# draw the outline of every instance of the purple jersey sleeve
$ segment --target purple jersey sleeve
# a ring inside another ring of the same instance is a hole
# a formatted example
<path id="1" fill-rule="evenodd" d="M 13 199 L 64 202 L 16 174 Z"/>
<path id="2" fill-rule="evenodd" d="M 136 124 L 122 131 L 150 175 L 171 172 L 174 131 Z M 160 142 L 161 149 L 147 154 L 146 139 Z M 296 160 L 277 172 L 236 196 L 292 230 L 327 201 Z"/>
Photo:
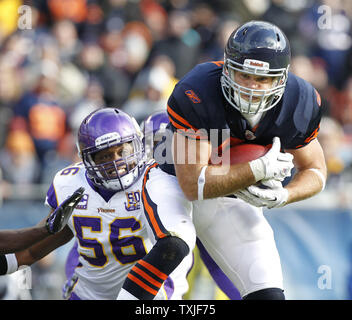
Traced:
<path id="1" fill-rule="evenodd" d="M 56 194 L 55 189 L 53 185 L 54 184 L 51 184 L 48 190 L 46 197 L 46 204 L 50 206 L 51 208 L 56 209 L 58 205 L 57 202 Z"/>

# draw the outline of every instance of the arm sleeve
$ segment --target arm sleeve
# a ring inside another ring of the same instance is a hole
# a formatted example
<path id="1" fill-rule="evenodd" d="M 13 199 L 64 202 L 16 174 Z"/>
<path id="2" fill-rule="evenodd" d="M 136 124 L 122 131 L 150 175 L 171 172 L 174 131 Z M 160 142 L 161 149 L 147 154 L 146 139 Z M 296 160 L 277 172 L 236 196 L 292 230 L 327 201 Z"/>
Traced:
<path id="1" fill-rule="evenodd" d="M 206 108 L 202 101 L 194 91 L 190 89 L 186 89 L 182 86 L 176 86 L 173 92 L 168 101 L 167 110 L 171 126 L 172 131 L 180 133 L 186 136 L 191 139 L 208 139 L 207 131 L 205 126 L 202 122 L 200 117 L 195 109 L 195 104 L 198 111 Z"/>
<path id="2" fill-rule="evenodd" d="M 52 208 L 52 209 L 56 209 L 58 205 L 57 200 L 55 189 L 53 183 L 52 183 L 49 188 L 47 193 L 45 201 L 45 205 L 46 205 Z"/>
<path id="3" fill-rule="evenodd" d="M 320 128 L 320 123 L 322 115 L 322 111 L 321 100 L 319 93 L 312 87 L 312 96 L 310 100 L 306 106 L 308 108 L 312 108 L 311 118 L 307 126 L 307 130 L 303 133 L 298 134 L 293 140 L 291 144 L 291 149 L 298 149 L 303 147 L 309 144 L 313 139 L 317 138 Z M 309 104 L 310 101 L 310 106 Z"/>

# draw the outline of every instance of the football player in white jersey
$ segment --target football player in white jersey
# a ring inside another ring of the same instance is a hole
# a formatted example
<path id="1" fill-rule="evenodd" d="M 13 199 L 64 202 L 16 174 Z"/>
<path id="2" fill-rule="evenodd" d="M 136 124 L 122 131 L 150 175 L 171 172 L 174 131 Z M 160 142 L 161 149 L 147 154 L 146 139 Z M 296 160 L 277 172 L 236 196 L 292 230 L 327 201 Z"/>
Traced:
<path id="1" fill-rule="evenodd" d="M 127 275 L 135 264 L 149 252 L 156 241 L 146 218 L 142 201 L 143 191 L 143 183 L 156 165 L 153 161 L 146 163 L 140 128 L 133 118 L 117 108 L 103 108 L 95 111 L 83 120 L 78 133 L 78 147 L 82 161 L 59 171 L 56 175 L 46 197 L 46 203 L 54 210 L 79 187 L 83 187 L 85 191 L 80 202 L 76 206 L 66 226 L 62 231 L 15 255 L 18 265 L 30 265 L 58 247 L 66 243 L 75 237 L 79 256 L 68 294 L 68 299 L 115 299 L 118 294 Z M 193 259 L 190 254 L 178 268 L 159 284 L 158 277 L 164 277 L 159 273 L 154 274 L 154 270 L 146 263 L 135 269 L 137 281 L 148 281 L 148 287 L 156 295 L 155 299 L 181 299 L 188 288 L 186 276 Z"/>

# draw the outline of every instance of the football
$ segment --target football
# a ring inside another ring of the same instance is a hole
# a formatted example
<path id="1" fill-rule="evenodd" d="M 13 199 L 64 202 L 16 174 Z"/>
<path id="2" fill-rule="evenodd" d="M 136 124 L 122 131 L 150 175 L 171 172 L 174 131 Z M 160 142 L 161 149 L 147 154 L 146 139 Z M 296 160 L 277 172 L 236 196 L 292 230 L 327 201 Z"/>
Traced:
<path id="1" fill-rule="evenodd" d="M 255 144 L 240 144 L 231 147 L 231 148 L 226 149 L 222 155 L 220 164 L 229 164 L 227 163 L 233 164 L 242 163 L 254 160 L 266 154 L 270 148 L 270 145 L 266 146 Z"/>

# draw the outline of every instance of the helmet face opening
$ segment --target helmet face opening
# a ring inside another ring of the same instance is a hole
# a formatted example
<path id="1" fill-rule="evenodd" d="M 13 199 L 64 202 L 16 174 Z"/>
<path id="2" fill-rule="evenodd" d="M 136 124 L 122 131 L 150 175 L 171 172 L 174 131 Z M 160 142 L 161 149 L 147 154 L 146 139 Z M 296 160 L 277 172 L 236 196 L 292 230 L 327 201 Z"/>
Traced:
<path id="1" fill-rule="evenodd" d="M 250 68 L 245 65 L 242 65 L 230 59 L 226 59 L 224 65 L 221 79 L 222 91 L 227 101 L 235 108 L 242 113 L 247 114 L 255 114 L 266 111 L 274 107 L 279 101 L 284 92 L 287 78 L 288 67 L 284 69 L 259 70 L 256 68 Z M 267 77 L 272 78 L 271 82 L 272 84 L 270 88 L 266 89 L 254 89 L 240 85 L 236 79 L 236 73 L 242 73 L 250 75 Z"/>
<path id="2" fill-rule="evenodd" d="M 87 154 L 87 171 L 90 177 L 96 181 L 99 181 L 108 188 L 116 190 L 124 189 L 128 187 L 130 183 L 125 183 L 127 180 L 132 182 L 135 173 L 134 170 L 135 168 L 138 177 L 138 169 L 137 165 L 141 160 L 143 156 L 143 149 L 136 143 L 136 139 L 132 141 L 102 149 L 92 154 Z M 102 155 L 106 154 L 109 155 L 111 148 L 114 153 L 115 148 L 121 149 L 121 156 L 117 159 L 106 161 Z M 127 177 L 131 176 L 131 180 Z"/>
<path id="3" fill-rule="evenodd" d="M 138 126 L 127 114 L 121 111 L 114 114 L 110 110 L 90 115 L 89 121 L 83 121 L 79 131 L 78 147 L 80 151 L 82 159 L 87 171 L 88 176 L 95 185 L 111 190 L 119 191 L 130 187 L 140 176 L 145 163 L 145 159 L 144 150 Z M 114 156 L 117 152 L 118 156 Z"/>
<path id="4" fill-rule="evenodd" d="M 225 49 L 224 64 L 221 79 L 221 85 L 224 96 L 231 106 L 232 106 L 243 114 L 253 115 L 270 110 L 279 102 L 284 92 L 287 80 L 290 58 L 290 49 L 288 41 L 286 37 L 280 29 L 269 23 L 258 21 L 252 21 L 245 24 L 232 33 Z M 272 85 L 263 89 L 254 89 L 240 84 L 236 77 L 238 73 L 261 77 L 272 78 Z"/>

